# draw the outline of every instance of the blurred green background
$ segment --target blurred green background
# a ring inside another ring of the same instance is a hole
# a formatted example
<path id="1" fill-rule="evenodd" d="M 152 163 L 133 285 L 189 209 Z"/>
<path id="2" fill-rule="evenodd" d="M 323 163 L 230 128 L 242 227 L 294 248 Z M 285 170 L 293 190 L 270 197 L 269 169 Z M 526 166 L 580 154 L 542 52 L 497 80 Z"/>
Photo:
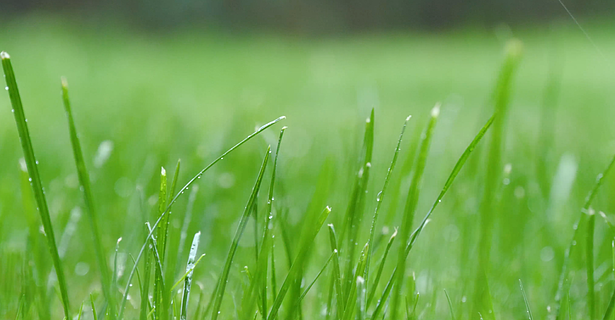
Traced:
<path id="1" fill-rule="evenodd" d="M 5 1 L 0 4 L 0 49 L 11 54 L 54 223 L 68 253 L 65 260 L 72 300 L 78 303 L 99 288 L 86 219 L 77 220 L 73 234 L 65 230 L 81 200 L 60 93 L 60 75 L 68 78 L 74 112 L 91 175 L 107 252 L 122 236 L 122 264 L 131 267 L 125 252 L 135 252 L 144 239 L 143 222 L 150 218 L 156 202 L 159 166 L 171 172 L 177 159 L 182 158 L 181 185 L 212 159 L 259 126 L 284 114 L 288 128 L 281 152 L 278 200 L 294 224 L 308 205 L 324 162 L 332 166 L 329 204 L 340 218 L 344 212 L 362 140 L 364 118 L 375 108 L 376 141 L 366 214 L 369 218 L 405 116 L 413 115 L 399 161 L 405 161 L 435 102 L 442 102 L 441 120 L 437 126 L 417 215 L 422 218 L 457 158 L 493 110 L 489 102 L 507 41 L 515 36 L 524 43 L 524 56 L 514 80 L 503 161 L 512 165 L 509 181 L 502 188 L 503 205 L 498 218 L 491 279 L 495 308 L 505 319 L 520 318 L 525 308 L 518 291 L 518 279 L 522 278 L 539 319 L 545 317 L 552 302 L 564 250 L 572 236 L 572 227 L 585 196 L 615 148 L 614 42 L 613 2 L 571 1 L 570 6 L 591 38 L 586 37 L 557 1 L 474 1 L 466 4 L 443 1 L 398 1 L 389 7 L 363 1 L 336 3 L 237 1 L 214 3 L 183 1 L 181 5 L 135 1 L 98 4 L 93 2 Z M 449 311 L 441 289 L 448 289 L 460 314 L 469 312 L 466 302 L 470 297 L 477 235 L 476 209 L 481 189 L 482 148 L 456 183 L 408 260 L 425 295 L 423 320 L 445 317 Z M 277 134 L 274 128 L 225 159 L 202 179 L 189 234 L 202 230 L 201 249 L 208 254 L 195 274 L 207 295 L 222 265 L 239 216 L 247 198 L 267 144 L 275 144 Z M 0 318 L 13 316 L 19 302 L 20 276 L 28 231 L 21 195 L 19 161 L 22 155 L 8 97 L 2 90 L 0 106 Z M 613 287 L 609 232 L 602 224 L 598 226 L 596 269 L 600 310 L 604 310 Z M 396 175 L 398 196 L 387 203 L 379 237 L 387 237 L 399 223 L 409 179 Z M 609 215 L 615 212 L 615 177 L 610 177 L 595 206 Z M 584 271 L 574 279 L 575 311 L 584 314 Z M 310 295 L 305 317 L 317 317 L 324 297 Z M 238 257 L 231 293 L 239 286 L 244 257 Z M 549 80 L 560 84 L 554 99 L 545 98 Z M 543 191 L 539 182 L 542 178 L 560 189 Z M 245 234 L 241 250 L 250 250 L 252 234 Z M 326 258 L 327 239 L 322 234 L 320 260 Z M 177 233 L 182 214 L 171 223 Z M 185 200 L 174 211 L 183 212 Z M 318 261 L 308 274 L 317 272 Z"/>

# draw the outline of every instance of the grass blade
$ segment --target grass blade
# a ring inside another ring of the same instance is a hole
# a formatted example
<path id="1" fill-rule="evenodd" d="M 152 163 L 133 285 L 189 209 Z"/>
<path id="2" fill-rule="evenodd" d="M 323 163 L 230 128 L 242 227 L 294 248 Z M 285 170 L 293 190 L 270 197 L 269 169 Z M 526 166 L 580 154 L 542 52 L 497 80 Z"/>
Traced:
<path id="1" fill-rule="evenodd" d="M 381 315 L 384 311 L 384 306 L 385 306 L 396 279 L 397 267 L 396 267 L 393 272 L 393 273 L 388 281 L 382 294 L 380 299 L 379 299 L 376 307 L 372 314 L 371 319 L 380 319 Z"/>
<path id="2" fill-rule="evenodd" d="M 427 213 L 418 227 L 411 236 L 410 242 L 406 246 L 405 254 L 408 255 L 427 223 L 432 214 L 443 198 L 468 159 L 471 154 L 493 123 L 496 115 L 493 115 L 481 129 L 468 146 L 458 160 L 446 181 L 440 193 L 430 209 Z M 383 312 L 384 304 L 389 295 L 395 281 L 397 272 L 397 266 L 393 272 L 389 281 L 386 286 L 381 298 L 371 318 L 375 319 Z"/>
<path id="3" fill-rule="evenodd" d="M 158 320 L 165 314 L 166 319 L 165 306 L 166 302 L 163 298 L 165 289 L 163 283 L 163 267 L 164 257 L 162 256 L 164 251 L 164 244 L 168 222 L 168 218 L 171 214 L 162 215 L 165 211 L 167 200 L 167 176 L 165 168 L 161 166 L 160 182 L 160 186 L 158 200 L 158 216 L 162 218 L 160 227 L 157 236 L 153 241 L 155 245 L 153 248 L 154 256 L 154 260 L 157 261 L 156 267 L 154 273 L 154 290 L 153 297 L 154 319 Z"/>
<path id="4" fill-rule="evenodd" d="M 259 191 L 264 174 L 271 152 L 271 147 L 268 148 L 259 173 L 251 194 L 239 223 L 238 227 L 232 242 L 223 270 L 222 274 L 218 282 L 218 289 L 216 292 L 212 314 L 212 320 L 216 320 L 220 314 L 220 309 L 228 280 L 232 262 L 234 258 L 240 240 L 246 227 L 251 210 L 256 202 L 258 191 Z"/>
<path id="5" fill-rule="evenodd" d="M 180 259 L 176 259 L 178 248 L 178 238 L 169 236 L 172 212 L 169 206 L 169 211 L 166 217 L 166 223 L 163 224 L 159 230 L 162 232 L 161 257 L 165 269 L 162 274 L 166 283 L 173 283 L 177 262 Z M 178 159 L 170 188 L 168 191 L 168 197 L 167 202 L 171 201 L 175 194 L 178 179 L 180 171 L 181 161 Z M 173 304 L 171 294 L 171 290 L 164 290 L 162 294 L 163 307 L 165 316 L 169 314 L 169 309 Z"/>
<path id="6" fill-rule="evenodd" d="M 452 303 L 448 293 L 445 288 L 444 290 L 445 296 L 446 296 L 452 320 L 456 320 L 455 314 L 454 312 Z"/>
<path id="7" fill-rule="evenodd" d="M 361 283 L 364 283 L 364 280 L 362 276 L 364 273 L 367 261 L 367 257 L 369 250 L 369 246 L 370 245 L 366 244 L 363 249 L 358 263 L 355 270 L 353 279 L 352 280 L 354 283 L 350 290 L 346 304 L 346 307 L 344 311 L 343 320 L 349 320 L 353 319 L 356 311 L 355 307 L 357 306 L 357 293 L 358 287 L 362 285 Z"/>
<path id="8" fill-rule="evenodd" d="M 192 267 L 186 269 L 186 271 L 182 277 L 170 288 L 170 291 L 172 291 L 176 288 L 183 282 L 184 282 L 187 277 L 192 275 L 192 273 L 196 268 L 200 262 L 203 257 L 204 259 L 205 255 L 206 254 L 202 254 L 195 262 L 194 261 Z"/>
<path id="9" fill-rule="evenodd" d="M 337 243 L 337 238 L 333 224 L 329 224 L 328 226 L 330 243 L 331 249 L 335 255 L 334 260 L 334 266 L 333 275 L 336 291 L 337 311 L 338 315 L 343 313 L 345 309 L 345 302 L 342 297 L 346 296 L 343 291 L 341 271 L 339 257 L 339 251 Z"/>
<path id="10" fill-rule="evenodd" d="M 286 127 L 283 127 L 279 135 L 278 142 L 274 159 L 267 200 L 266 216 L 264 217 L 261 244 L 260 248 L 257 252 L 256 261 L 256 268 L 253 279 L 250 283 L 249 287 L 244 294 L 241 311 L 244 318 L 251 317 L 252 311 L 254 306 L 254 302 L 257 301 L 258 310 L 262 318 L 266 318 L 268 309 L 267 292 L 267 279 L 269 264 L 269 254 L 272 253 L 272 244 L 273 238 L 272 231 L 274 224 L 273 217 L 273 212 L 274 190 L 277 166 L 280 150 L 282 140 Z"/>
<path id="11" fill-rule="evenodd" d="M 448 190 L 463 167 L 470 155 L 484 136 L 493 123 L 495 118 L 494 114 L 481 129 L 460 157 L 454 167 L 437 198 L 417 229 L 412 234 L 410 242 L 406 247 L 406 254 L 408 254 L 412 248 L 416 240 L 421 233 L 435 209 L 438 206 Z"/>
<path id="12" fill-rule="evenodd" d="M 359 162 L 360 166 L 355 178 L 353 190 L 350 198 L 342 231 L 341 238 L 341 247 L 346 242 L 346 261 L 354 261 L 358 233 L 363 218 L 365 197 L 371 169 L 371 164 L 373 151 L 374 129 L 374 110 L 372 109 L 370 117 L 366 119 L 364 138 L 360 161 Z M 352 281 L 353 267 L 353 263 L 346 264 L 345 279 L 345 290 L 348 294 L 349 288 L 357 285 Z"/>
<path id="13" fill-rule="evenodd" d="M 62 77 L 62 94 L 64 106 L 68 122 L 71 143 L 79 181 L 83 194 L 85 206 L 89 221 L 92 237 L 94 244 L 94 252 L 100 275 L 101 286 L 105 297 L 109 303 L 109 314 L 111 319 L 115 319 L 115 301 L 110 289 L 110 281 L 107 263 L 105 257 L 106 255 L 101 240 L 100 229 L 98 225 L 98 216 L 94 202 L 90 178 L 85 162 L 71 107 L 68 90 L 68 85 L 66 79 Z"/>
<path id="14" fill-rule="evenodd" d="M 61 259 L 59 255 L 46 198 L 44 192 L 40 175 L 38 169 L 38 163 L 35 156 L 20 95 L 18 89 L 9 54 L 1 51 L 0 55 L 15 119 L 23 151 L 26 164 L 31 181 L 31 184 L 43 225 L 47 240 L 49 249 L 59 284 L 64 313 L 66 319 L 71 319 L 70 305 L 68 295 L 68 290 Z"/>
<path id="15" fill-rule="evenodd" d="M 259 263 L 259 267 L 257 270 L 257 276 L 255 284 L 261 286 L 260 294 L 261 302 L 262 318 L 265 319 L 268 308 L 267 289 L 267 282 L 268 260 L 269 253 L 273 254 L 273 236 L 272 232 L 274 225 L 273 207 L 274 197 L 274 189 L 278 162 L 282 140 L 287 127 L 283 127 L 280 132 L 273 164 L 272 172 L 267 202 L 267 214 L 263 228 L 263 234 L 262 247 L 258 259 Z M 275 266 L 273 256 L 271 262 L 272 270 L 272 276 L 275 277 Z M 275 292 L 276 288 L 275 279 L 273 278 L 272 281 L 273 291 Z"/>
<path id="16" fill-rule="evenodd" d="M 301 241 L 298 254 L 294 260 L 286 277 L 274 301 L 268 316 L 267 319 L 272 320 L 276 318 L 285 296 L 293 283 L 297 281 L 297 278 L 303 267 L 310 248 L 313 244 L 314 239 L 323 225 L 331 211 L 330 207 L 326 207 L 316 219 L 317 220 L 305 226 L 307 229 L 305 236 Z"/>
<path id="17" fill-rule="evenodd" d="M 426 165 L 427 158 L 429 151 L 430 143 L 440 110 L 440 104 L 436 104 L 436 106 L 432 109 L 430 119 L 422 137 L 412 179 L 407 198 L 405 208 L 403 213 L 402 222 L 400 230 L 400 239 L 403 241 L 399 248 L 397 265 L 397 269 L 403 271 L 398 273 L 397 285 L 394 289 L 392 299 L 391 317 L 395 319 L 398 318 L 398 312 L 403 302 L 401 298 L 401 290 L 406 267 L 406 257 L 404 244 L 408 242 L 411 233 L 415 212 L 419 197 L 424 169 Z"/>
<path id="18" fill-rule="evenodd" d="M 527 317 L 528 315 L 528 320 L 533 320 L 533 316 L 531 310 L 529 302 L 529 300 L 523 286 L 521 279 L 519 279 L 520 290 L 521 290 L 524 301 L 526 307 Z"/>
<path id="19" fill-rule="evenodd" d="M 196 184 L 192 189 L 188 199 L 188 203 L 186 208 L 181 230 L 180 235 L 180 239 L 178 247 L 177 258 L 175 259 L 179 260 L 183 254 L 184 248 L 185 243 L 187 238 L 189 225 L 192 219 L 192 216 L 194 205 L 199 188 Z M 178 271 L 180 270 L 175 270 Z"/>
<path id="20" fill-rule="evenodd" d="M 369 292 L 366 306 L 367 308 L 370 306 L 373 299 L 384 269 L 385 264 L 390 250 L 395 239 L 397 235 L 397 228 L 390 238 L 385 249 L 383 256 L 380 261 L 376 274 L 376 276 Z"/>
<path id="21" fill-rule="evenodd" d="M 229 149 L 205 167 L 200 171 L 184 185 L 172 199 L 166 209 L 154 224 L 153 229 L 155 229 L 164 215 L 169 211 L 171 205 L 175 203 L 180 196 L 198 179 L 214 165 L 220 161 L 226 156 L 268 128 L 280 121 L 286 118 L 283 116 L 265 124 Z M 135 265 L 129 274 L 124 292 L 120 305 L 118 319 L 123 319 L 123 315 L 131 283 L 137 266 L 148 244 L 148 241 L 152 236 L 154 230 L 151 230 L 148 234 L 137 256 Z"/>
<path id="22" fill-rule="evenodd" d="M 510 90 L 513 74 L 520 59 L 522 46 L 518 40 L 510 40 L 506 47 L 506 55 L 496 86 L 493 97 L 495 109 L 494 113 L 495 117 L 489 148 L 482 200 L 479 207 L 480 221 L 480 234 L 479 239 L 478 262 L 473 310 L 473 314 L 481 313 L 489 319 L 494 319 L 494 314 L 491 305 L 487 303 L 487 281 L 486 277 L 490 262 L 490 256 L 493 224 L 495 208 L 495 200 L 497 187 L 500 182 L 502 152 L 504 140 L 504 129 L 510 97 Z"/>
<path id="23" fill-rule="evenodd" d="M 586 235 L 586 263 L 587 285 L 588 290 L 587 299 L 587 303 L 589 311 L 589 319 L 591 320 L 595 319 L 595 311 L 596 309 L 594 283 L 594 242 L 595 220 L 595 215 L 593 209 L 590 208 L 587 213 L 588 215 L 588 219 Z"/>
<path id="24" fill-rule="evenodd" d="M 555 299 L 554 307 L 555 311 L 556 319 L 559 320 L 564 316 L 561 312 L 561 300 L 566 292 L 570 282 L 567 281 L 569 270 L 568 271 L 571 256 L 580 236 L 580 230 L 579 226 L 584 223 L 592 203 L 598 192 L 603 184 L 605 178 L 615 165 L 615 155 L 614 155 L 604 171 L 597 176 L 596 182 L 586 198 L 586 200 L 579 217 L 573 227 L 574 230 L 572 239 L 564 254 L 564 258 L 561 272 L 559 278 Z"/>
<path id="25" fill-rule="evenodd" d="M 326 269 L 326 268 L 333 259 L 337 254 L 335 252 L 333 253 L 332 253 L 323 266 L 317 274 L 314 279 L 307 287 L 296 302 L 295 305 L 297 305 L 301 304 L 301 300 L 302 301 L 319 278 Z"/>
<path id="26" fill-rule="evenodd" d="M 193 270 L 195 266 L 195 260 L 197 252 L 200 239 L 200 232 L 197 232 L 194 236 L 191 248 L 189 255 L 186 269 L 187 275 L 185 278 L 184 289 L 182 298 L 180 316 L 180 320 L 186 320 L 187 316 L 188 308 L 189 297 L 192 283 L 192 278 Z M 171 287 L 171 292 L 173 289 Z"/>
<path id="27" fill-rule="evenodd" d="M 117 284 L 118 276 L 118 266 L 117 261 L 118 263 L 118 259 L 119 246 L 122 239 L 121 237 L 117 240 L 115 249 L 113 267 L 114 265 L 112 276 L 112 280 L 111 284 L 112 292 L 116 292 L 118 288 Z M 111 310 L 109 310 L 109 313 L 111 313 Z"/>
<path id="28" fill-rule="evenodd" d="M 98 320 L 98 318 L 95 306 L 94 299 L 91 293 L 90 296 L 90 301 L 92 310 L 93 318 L 94 320 Z"/>
<path id="29" fill-rule="evenodd" d="M 402 141 L 408 122 L 411 118 L 411 116 L 408 116 L 404 123 L 395 149 L 394 154 L 386 175 L 383 186 L 381 190 L 377 195 L 376 200 L 376 206 L 372 220 L 370 228 L 369 236 L 370 254 L 369 253 L 368 258 L 366 270 L 364 277 L 367 284 L 368 278 L 370 265 L 371 261 L 371 257 L 373 253 L 374 247 L 373 243 L 374 239 L 376 225 L 381 207 L 383 202 L 392 173 L 395 168 L 400 150 Z M 367 306 L 369 306 L 369 302 L 367 302 Z"/>
<path id="30" fill-rule="evenodd" d="M 603 320 L 610 320 L 612 319 L 613 311 L 615 308 L 615 290 L 614 290 L 609 301 L 609 303 L 604 315 Z"/>
<path id="31" fill-rule="evenodd" d="M 150 249 L 145 252 L 144 265 L 144 276 L 142 288 L 141 292 L 140 311 L 140 320 L 147 320 L 147 316 L 149 312 L 148 308 L 149 306 L 149 290 L 151 274 L 152 259 L 150 256 L 150 252 L 153 251 L 153 247 L 151 240 L 147 242 L 150 243 Z M 137 262 L 135 259 L 134 263 L 135 269 L 136 271 Z M 146 231 L 149 232 L 149 227 Z"/>

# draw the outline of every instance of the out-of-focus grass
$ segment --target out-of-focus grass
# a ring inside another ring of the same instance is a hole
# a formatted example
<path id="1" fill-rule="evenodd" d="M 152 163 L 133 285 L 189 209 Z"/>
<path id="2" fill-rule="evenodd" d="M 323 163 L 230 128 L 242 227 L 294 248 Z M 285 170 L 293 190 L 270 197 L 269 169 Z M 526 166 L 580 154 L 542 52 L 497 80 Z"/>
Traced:
<path id="1" fill-rule="evenodd" d="M 160 166 L 171 167 L 182 158 L 180 184 L 237 141 L 267 121 L 285 115 L 287 128 L 276 174 L 275 212 L 294 231 L 301 232 L 299 224 L 315 193 L 323 192 L 337 231 L 349 200 L 361 147 L 364 121 L 373 107 L 376 113 L 373 157 L 364 212 L 372 214 L 404 118 L 414 115 L 401 148 L 399 168 L 404 166 L 435 102 L 442 101 L 441 116 L 434 132 L 417 209 L 420 218 L 426 212 L 460 154 L 494 109 L 489 101 L 503 56 L 502 49 L 510 35 L 506 29 L 453 31 L 442 34 L 418 33 L 375 34 L 314 38 L 265 34 L 236 35 L 179 30 L 161 34 L 124 30 L 117 26 L 82 25 L 40 16 L 0 23 L 0 48 L 11 54 L 59 247 L 64 240 L 68 249 L 63 261 L 73 308 L 86 301 L 91 291 L 99 306 L 103 300 L 92 241 L 86 219 L 78 220 L 75 233 L 68 233 L 73 208 L 84 206 L 58 84 L 61 75 L 71 82 L 71 103 L 96 201 L 104 253 L 109 253 L 107 265 L 113 265 L 112 249 L 119 237 L 123 237 L 118 258 L 118 283 L 122 288 L 133 263 L 127 252 L 135 255 L 146 236 L 144 224 L 154 213 L 158 199 Z M 521 318 L 527 310 L 519 284 L 520 278 L 536 319 L 544 318 L 552 306 L 565 251 L 572 237 L 572 226 L 598 173 L 603 170 L 615 149 L 614 109 L 615 65 L 603 59 L 573 24 L 525 28 L 513 32 L 524 44 L 524 55 L 513 81 L 502 156 L 502 164 L 511 164 L 499 186 L 493 232 L 489 286 L 496 315 L 505 318 Z M 425 319 L 445 318 L 453 311 L 461 320 L 471 313 L 479 234 L 478 208 L 483 188 L 486 146 L 478 148 L 415 245 L 407 263 L 407 274 L 416 274 L 416 290 L 421 294 L 415 312 Z M 196 300 L 203 292 L 205 304 L 212 293 L 267 145 L 276 145 L 277 131 L 272 129 L 231 154 L 201 179 L 187 235 L 202 231 L 200 251 L 208 254 L 194 271 L 190 309 L 197 308 Z M 7 95 L 0 99 L 0 318 L 10 317 L 19 308 L 22 280 L 34 277 L 22 274 L 29 230 L 19 185 L 21 153 Z M 613 289 L 611 232 L 596 218 L 594 251 L 596 315 L 603 316 Z M 383 206 L 374 241 L 376 259 L 382 256 L 387 241 L 399 224 L 410 178 L 394 174 L 386 202 Z M 561 76 L 561 89 L 555 110 L 554 145 L 541 145 L 541 115 L 549 71 L 553 66 Z M 571 262 L 572 284 L 561 304 L 571 306 L 572 314 L 587 315 L 584 256 L 579 249 Z M 253 219 L 238 244 L 238 253 L 231 267 L 226 295 L 240 296 L 244 265 L 253 264 Z M 305 318 L 319 316 L 329 294 L 330 271 L 326 271 L 302 302 Z M 321 231 L 303 279 L 313 279 L 331 253 L 326 232 Z M 615 55 L 615 39 L 612 24 L 589 24 L 588 30 L 607 58 Z M 611 218 L 615 211 L 615 177 L 609 175 L 592 206 Z M 275 229 L 277 279 L 284 280 L 288 266 L 279 225 Z M 180 233 L 187 200 L 175 204 L 169 227 L 170 238 Z M 126 315 L 135 318 L 139 308 L 139 288 L 132 288 Z M 366 217 L 359 237 L 361 246 L 368 240 L 370 216 Z M 61 304 L 54 294 L 49 299 L 54 315 L 61 315 Z M 225 314 L 232 314 L 233 299 L 227 296 L 221 303 Z M 551 188 L 544 194 L 539 179 L 545 173 Z M 396 261 L 391 256 L 383 274 L 388 278 Z M 299 242 L 299 233 L 291 233 L 292 240 Z M 316 184 L 320 173 L 326 183 Z M 451 309 L 442 290 L 447 289 Z M 48 274 L 50 265 L 40 267 Z"/>

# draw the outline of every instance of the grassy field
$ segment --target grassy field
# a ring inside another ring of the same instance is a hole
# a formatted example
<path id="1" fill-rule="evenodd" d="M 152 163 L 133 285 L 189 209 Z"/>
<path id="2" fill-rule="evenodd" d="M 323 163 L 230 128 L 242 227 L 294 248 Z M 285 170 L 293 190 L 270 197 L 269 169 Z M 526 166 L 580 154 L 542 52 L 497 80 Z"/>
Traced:
<path id="1" fill-rule="evenodd" d="M 586 26 L 599 50 L 571 23 L 521 28 L 468 29 L 443 33 L 381 33 L 313 38 L 262 33 L 236 35 L 176 29 L 163 34 L 124 30 L 121 24 L 87 25 L 38 16 L 0 23 L 0 49 L 10 53 L 23 104 L 66 285 L 71 317 L 83 306 L 83 319 L 92 319 L 92 309 L 112 320 L 125 299 L 124 319 L 169 319 L 187 314 L 188 319 L 424 319 L 547 319 L 601 319 L 608 313 L 615 286 L 615 216 L 615 173 L 598 178 L 615 154 L 614 25 L 600 22 Z M 34 168 L 22 151 L 8 93 L 0 96 L 0 319 L 59 319 L 64 313 L 59 284 L 41 220 L 26 169 Z M 89 178 L 78 174 L 61 89 L 61 75 L 67 78 L 74 120 Z M 185 190 L 181 188 L 204 167 L 259 127 L 281 116 L 287 116 L 220 160 Z M 523 57 L 508 75 L 505 48 L 513 36 L 523 42 Z M 200 243 L 189 259 L 193 262 L 205 253 L 190 277 L 184 278 L 193 236 L 199 231 Z M 154 247 L 145 246 L 148 229 L 164 211 L 161 227 L 168 220 L 168 233 L 154 229 Z M 387 175 L 406 116 L 410 115 L 394 169 Z M 440 202 L 436 201 L 453 168 L 462 169 Z M 412 235 L 434 203 L 438 205 L 419 236 Z M 500 111 L 482 141 L 479 133 L 496 109 Z M 131 270 L 142 246 L 145 252 L 130 283 Z M 474 138 L 478 146 L 467 159 L 461 156 Z M 161 189 L 161 166 L 166 170 L 167 186 Z M 602 184 L 590 202 L 585 200 L 598 182 Z M 189 300 L 183 296 L 189 279 L 193 279 Z M 286 129 L 278 153 L 278 134 L 284 125 Z M 373 234 L 369 234 L 375 210 L 378 215 Z M 179 158 L 182 162 L 175 189 L 176 165 Z M 96 229 L 90 223 L 91 212 L 97 212 Z M 97 260 L 97 240 L 101 245 L 102 262 Z M 406 260 L 404 242 L 413 244 Z M 576 243 L 569 258 L 564 254 L 571 243 Z M 565 265 L 565 282 L 557 288 Z M 439 114 L 432 109 L 440 101 Z"/>

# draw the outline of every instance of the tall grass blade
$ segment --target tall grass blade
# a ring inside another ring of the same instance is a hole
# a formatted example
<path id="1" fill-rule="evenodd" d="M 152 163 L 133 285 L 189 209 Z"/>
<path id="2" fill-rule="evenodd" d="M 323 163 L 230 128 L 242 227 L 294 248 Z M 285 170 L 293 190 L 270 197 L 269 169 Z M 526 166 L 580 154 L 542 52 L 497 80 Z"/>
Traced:
<path id="1" fill-rule="evenodd" d="M 68 295 L 68 290 L 64 273 L 62 262 L 59 255 L 48 207 L 40 175 L 38 169 L 38 163 L 35 156 L 20 95 L 17 85 L 15 76 L 9 54 L 1 51 L 0 55 L 14 115 L 22 147 L 26 164 L 31 181 L 31 184 L 43 225 L 47 240 L 49 249 L 58 280 L 64 314 L 67 319 L 71 319 L 70 305 Z"/>
<path id="2" fill-rule="evenodd" d="M 377 195 L 376 200 L 376 206 L 372 220 L 370 228 L 369 237 L 370 253 L 368 257 L 366 269 L 364 276 L 367 285 L 369 278 L 369 272 L 372 253 L 373 255 L 374 246 L 373 244 L 376 226 L 381 207 L 385 197 L 387 189 L 392 173 L 395 168 L 400 150 L 402 141 L 408 122 L 412 118 L 409 115 L 405 120 L 400 135 L 389 167 L 387 171 L 383 186 L 381 190 Z M 369 302 L 367 302 L 367 306 L 369 306 Z M 377 281 L 375 284 L 377 285 Z"/>
<path id="3" fill-rule="evenodd" d="M 267 210 L 264 225 L 262 245 L 261 251 L 259 255 L 259 263 L 262 259 L 262 264 L 257 272 L 258 272 L 258 276 L 256 284 L 262 288 L 260 292 L 262 316 L 265 320 L 268 307 L 267 283 L 268 259 L 269 252 L 272 256 L 271 264 L 272 270 L 272 277 L 275 277 L 275 265 L 273 261 L 273 236 L 272 232 L 274 225 L 273 207 L 274 199 L 274 190 L 277 168 L 281 145 L 286 127 L 283 127 L 280 131 L 274 159 L 267 203 Z M 273 280 L 273 290 L 276 290 L 275 280 Z"/>
<path id="4" fill-rule="evenodd" d="M 354 184 L 348 206 L 341 236 L 342 246 L 346 243 L 345 261 L 355 261 L 355 254 L 358 232 L 360 228 L 363 217 L 364 211 L 365 196 L 369 179 L 373 151 L 374 129 L 374 110 L 372 109 L 370 116 L 366 120 L 363 147 L 360 155 L 359 168 L 355 178 Z M 352 279 L 354 263 L 347 263 L 345 274 L 345 290 L 347 294 L 350 287 L 356 286 Z"/>
<path id="5" fill-rule="evenodd" d="M 161 247 L 161 256 L 165 270 L 163 272 L 163 277 L 167 283 L 172 283 L 179 259 L 177 259 L 177 253 L 179 249 L 178 244 L 178 235 L 171 237 L 170 232 L 170 228 L 172 213 L 170 206 L 169 211 L 166 217 L 166 224 L 161 225 L 161 230 L 163 235 Z M 176 166 L 170 188 L 167 193 L 168 194 L 167 201 L 168 203 L 175 195 L 179 174 L 180 172 L 181 160 L 178 160 Z M 169 309 L 172 305 L 171 290 L 164 290 L 162 296 L 162 300 L 164 303 L 164 310 L 165 318 L 169 313 Z"/>
<path id="6" fill-rule="evenodd" d="M 439 102 L 432 110 L 428 124 L 422 136 L 419 149 L 418 157 L 414 168 L 414 172 L 408 194 L 405 207 L 403 213 L 400 231 L 400 239 L 403 241 L 399 248 L 397 264 L 397 269 L 401 271 L 398 275 L 397 284 L 394 288 L 392 300 L 391 318 L 398 318 L 398 312 L 402 305 L 403 301 L 401 298 L 401 294 L 403 279 L 405 275 L 406 263 L 405 245 L 408 241 L 412 230 L 412 226 L 421 188 L 423 174 L 426 164 L 429 151 L 430 143 L 440 110 Z"/>
<path id="7" fill-rule="evenodd" d="M 94 245 L 94 252 L 100 275 L 101 286 L 105 297 L 109 305 L 109 314 L 111 319 L 115 319 L 115 300 L 110 288 L 110 281 L 106 259 L 106 255 L 101 240 L 100 229 L 98 225 L 98 216 L 94 202 L 90 179 L 84 158 L 71 107 L 68 90 L 68 85 L 66 79 L 62 77 L 61 81 L 62 85 L 62 94 L 64 106 L 68 121 L 70 137 L 74 157 L 79 181 L 83 193 L 86 212 L 87 213 Z"/>
<path id="8" fill-rule="evenodd" d="M 258 311 L 263 319 L 267 317 L 268 304 L 267 279 L 269 264 L 269 254 L 272 253 L 272 245 L 273 237 L 272 230 L 274 226 L 273 215 L 274 190 L 277 166 L 280 150 L 282 140 L 286 127 L 283 127 L 279 135 L 278 142 L 274 159 L 267 200 L 266 214 L 264 218 L 261 243 L 256 259 L 256 268 L 253 279 L 244 295 L 242 303 L 242 312 L 244 318 L 249 317 L 252 313 L 255 301 L 257 300 Z"/>
<path id="9" fill-rule="evenodd" d="M 478 262 L 473 309 L 473 314 L 481 313 L 489 319 L 494 319 L 493 309 L 487 296 L 488 291 L 486 278 L 490 263 L 490 256 L 494 218 L 498 211 L 495 204 L 495 200 L 502 169 L 501 163 L 505 132 L 506 115 L 509 103 L 512 78 L 521 56 L 522 44 L 517 40 L 512 40 L 507 43 L 505 60 L 500 71 L 493 98 L 495 119 L 489 147 L 483 194 L 479 208 L 480 220 L 480 234 L 479 239 Z"/>
<path id="10" fill-rule="evenodd" d="M 553 155 L 556 127 L 556 112 L 558 105 L 558 100 L 561 88 L 562 76 L 562 64 L 554 49 L 550 58 L 549 71 L 545 90 L 543 98 L 540 122 L 539 126 L 540 130 L 538 146 L 537 166 L 536 167 L 537 180 L 540 186 L 544 198 L 548 197 L 550 192 L 551 174 L 551 168 Z"/>
<path id="11" fill-rule="evenodd" d="M 167 202 L 167 176 L 165 168 L 161 166 L 160 183 L 158 202 L 158 217 L 162 218 L 160 227 L 158 230 L 157 237 L 152 241 L 156 244 L 153 248 L 154 258 L 157 262 L 154 274 L 154 290 L 153 295 L 154 319 L 158 320 L 163 317 L 166 301 L 163 301 L 164 291 L 163 265 L 164 259 L 163 255 L 164 249 L 164 245 L 170 212 L 163 216 Z"/>
<path id="12" fill-rule="evenodd" d="M 268 148 L 259 173 L 251 194 L 239 223 L 237 230 L 234 237 L 221 275 L 218 282 L 218 289 L 216 292 L 212 314 L 212 320 L 216 320 L 219 316 L 221 312 L 220 309 L 224 295 L 232 263 L 240 240 L 247 224 L 251 209 L 256 202 L 258 191 L 259 191 L 264 174 L 271 153 L 271 149 L 269 146 Z"/>
<path id="13" fill-rule="evenodd" d="M 226 156 L 268 128 L 280 121 L 286 118 L 282 116 L 262 126 L 229 149 L 205 167 L 186 183 L 171 200 L 167 208 L 153 225 L 154 230 L 158 225 L 164 215 L 166 215 L 169 210 L 171 205 L 175 203 L 180 196 L 198 179 L 214 165 L 220 161 Z M 118 319 L 123 319 L 123 315 L 131 283 L 137 266 L 148 244 L 148 239 L 152 238 L 153 230 L 146 236 L 145 241 L 140 250 L 135 262 L 137 262 L 131 271 L 128 277 L 126 286 L 124 290 L 124 294 L 120 304 L 119 314 Z"/>
<path id="14" fill-rule="evenodd" d="M 186 270 L 188 274 L 185 278 L 183 295 L 182 298 L 180 316 L 180 320 L 186 320 L 188 311 L 188 305 L 191 288 L 193 271 L 195 264 L 195 260 L 198 249 L 200 238 L 200 232 L 197 232 L 194 236 L 188 259 Z"/>

